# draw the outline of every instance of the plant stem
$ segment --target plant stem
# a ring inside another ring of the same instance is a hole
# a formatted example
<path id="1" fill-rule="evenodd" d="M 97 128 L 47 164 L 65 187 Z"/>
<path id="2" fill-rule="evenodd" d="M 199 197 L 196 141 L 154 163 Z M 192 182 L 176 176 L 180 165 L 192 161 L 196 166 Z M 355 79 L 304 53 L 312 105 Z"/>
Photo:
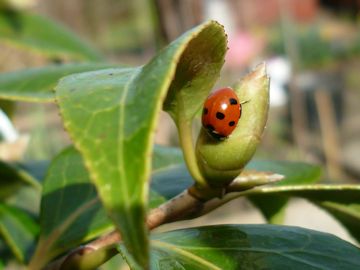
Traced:
<path id="1" fill-rule="evenodd" d="M 121 240 L 121 235 L 116 231 L 114 231 L 72 251 L 63 257 L 49 264 L 45 269 L 48 270 L 69 270 L 73 269 L 84 270 L 90 270 L 96 268 L 118 253 L 116 246 Z M 147 220 L 147 225 L 150 230 L 155 228 L 165 223 L 171 222 L 182 219 L 198 212 L 200 212 L 203 207 L 204 202 L 194 197 L 186 190 L 177 196 L 154 209 L 150 211 Z"/>
<path id="2" fill-rule="evenodd" d="M 191 175 L 200 189 L 208 189 L 208 186 L 204 178 L 201 173 L 197 163 L 195 152 L 192 135 L 192 125 L 191 121 L 186 121 L 185 117 L 179 116 L 177 124 L 178 126 L 179 137 L 181 146 L 186 164 Z"/>
<path id="3" fill-rule="evenodd" d="M 197 217 L 209 212 L 231 200 L 246 194 L 244 191 L 252 188 L 252 187 L 280 181 L 284 177 L 280 175 L 268 173 L 260 173 L 255 179 L 253 174 L 249 175 L 245 175 L 233 183 L 227 190 L 225 196 L 220 199 L 216 198 L 207 197 L 207 199 L 200 199 L 191 192 L 194 187 L 191 187 L 170 200 L 164 203 L 157 208 L 150 211 L 147 220 L 147 227 L 151 230 L 163 224 L 180 220 Z M 84 270 L 90 270 L 96 268 L 118 253 L 116 246 L 121 240 L 121 235 L 116 230 L 85 245 L 75 249 L 63 257 L 49 264 L 44 270 L 69 270 L 73 269 Z"/>

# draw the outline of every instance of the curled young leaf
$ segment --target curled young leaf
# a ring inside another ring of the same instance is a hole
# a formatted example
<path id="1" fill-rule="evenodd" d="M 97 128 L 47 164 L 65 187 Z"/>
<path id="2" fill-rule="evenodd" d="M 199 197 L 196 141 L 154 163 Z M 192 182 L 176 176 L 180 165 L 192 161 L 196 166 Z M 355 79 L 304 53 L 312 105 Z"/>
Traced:
<path id="1" fill-rule="evenodd" d="M 269 99 L 269 79 L 266 75 L 265 64 L 260 64 L 254 71 L 250 73 L 233 88 L 241 102 L 247 102 L 243 105 L 241 118 L 237 126 L 230 136 L 224 140 L 218 140 L 209 135 L 203 128 L 199 135 L 196 147 L 197 160 L 202 173 L 210 186 L 217 187 L 222 187 L 228 185 L 234 178 L 240 174 L 244 167 L 250 160 L 254 154 L 261 140 L 261 138 L 267 119 Z"/>
<path id="2" fill-rule="evenodd" d="M 196 183 L 200 186 L 206 186 L 206 183 L 198 167 L 195 154 L 192 135 L 192 120 L 201 107 L 204 100 L 220 75 L 221 67 L 223 66 L 225 54 L 227 49 L 227 38 L 223 26 L 213 20 L 203 25 L 203 30 L 200 32 L 193 32 L 193 37 L 183 52 L 177 64 L 175 75 L 173 78 L 163 105 L 164 110 L 172 117 L 178 129 L 180 143 L 183 151 L 185 160 L 189 171 Z"/>

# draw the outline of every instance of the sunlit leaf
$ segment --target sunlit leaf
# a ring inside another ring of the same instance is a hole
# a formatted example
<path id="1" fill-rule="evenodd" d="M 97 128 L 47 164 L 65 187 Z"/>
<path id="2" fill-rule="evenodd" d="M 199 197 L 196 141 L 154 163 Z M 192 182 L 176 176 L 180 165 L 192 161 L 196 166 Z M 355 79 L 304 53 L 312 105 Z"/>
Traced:
<path id="1" fill-rule="evenodd" d="M 146 65 L 138 68 L 118 69 L 110 69 L 101 71 L 91 72 L 65 77 L 56 88 L 56 96 L 66 128 L 83 156 L 103 203 L 112 219 L 123 235 L 123 239 L 129 251 L 141 267 L 146 267 L 148 259 L 147 229 L 145 224 L 148 190 L 148 182 L 150 177 L 152 144 L 157 120 L 164 99 L 172 81 L 181 75 L 176 72 L 178 66 L 182 64 L 181 57 L 185 50 L 193 49 L 198 53 L 198 48 L 192 46 L 198 38 L 205 42 L 216 44 L 225 38 L 223 30 L 217 23 L 207 22 L 181 36 L 158 54 Z M 204 58 L 218 52 L 203 51 Z"/>
<path id="2" fill-rule="evenodd" d="M 207 96 L 220 75 L 220 70 L 224 63 L 224 57 L 227 50 L 227 41 L 223 27 L 219 24 L 215 22 L 211 22 L 212 26 L 205 28 L 200 32 L 195 31 L 186 34 L 190 35 L 197 36 L 189 41 L 188 45 L 183 52 L 177 64 L 176 73 L 174 78 L 171 84 L 164 103 L 164 110 L 170 114 L 178 125 L 181 117 L 187 121 L 191 121 L 196 113 L 198 112 Z"/>

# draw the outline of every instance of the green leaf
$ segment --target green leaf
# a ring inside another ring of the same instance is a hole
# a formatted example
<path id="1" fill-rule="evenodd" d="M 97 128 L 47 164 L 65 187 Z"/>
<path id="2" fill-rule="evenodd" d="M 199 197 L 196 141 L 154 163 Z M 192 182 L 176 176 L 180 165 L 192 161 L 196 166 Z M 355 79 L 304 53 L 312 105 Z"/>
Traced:
<path id="1" fill-rule="evenodd" d="M 37 234 L 39 230 L 38 226 L 30 216 L 23 211 L 17 208 L 13 207 L 0 203 L 0 234 L 4 239 L 7 244 L 15 256 L 19 261 L 24 262 L 28 259 L 31 253 L 34 246 Z"/>
<path id="2" fill-rule="evenodd" d="M 207 184 L 198 166 L 193 144 L 192 131 L 192 120 L 203 104 L 207 96 L 220 74 L 221 69 L 227 49 L 227 39 L 223 27 L 215 22 L 211 22 L 213 26 L 206 28 L 195 38 L 190 41 L 178 62 L 175 76 L 172 81 L 163 106 L 164 110 L 168 112 L 175 122 L 178 130 L 180 142 L 188 168 L 193 178 L 199 186 L 205 188 Z"/>
<path id="3" fill-rule="evenodd" d="M 19 101 L 34 102 L 54 102 L 55 97 L 53 90 L 59 79 L 69 74 L 102 69 L 111 67 L 112 65 L 108 64 L 86 63 L 80 64 L 68 64 L 54 65 L 38 68 L 31 68 L 18 71 L 4 73 L 0 73 L 0 98 Z"/>
<path id="4" fill-rule="evenodd" d="M 176 69 L 181 63 L 181 57 L 185 50 L 191 47 L 191 42 L 199 38 L 203 38 L 203 33 L 218 33 L 219 25 L 213 22 L 208 22 L 186 33 L 157 54 L 147 65 L 138 68 L 114 69 L 84 73 L 67 77 L 61 80 L 56 89 L 56 95 L 65 126 L 83 156 L 103 203 L 111 217 L 122 234 L 126 246 L 139 265 L 146 268 L 148 261 L 147 229 L 145 225 L 146 210 L 148 191 L 148 182 L 150 177 L 152 144 L 157 120 L 164 99 L 172 81 L 176 80 L 175 75 Z M 207 41 L 216 43 L 215 38 L 211 36 Z"/>
<path id="5" fill-rule="evenodd" d="M 191 121 L 203 104 L 211 89 L 220 75 L 221 68 L 224 63 L 224 57 L 227 50 L 227 41 L 223 27 L 215 22 L 211 22 L 212 26 L 205 28 L 200 32 L 187 33 L 184 35 L 197 35 L 197 37 L 192 39 L 188 44 L 181 56 L 177 65 L 176 74 L 167 94 L 164 104 L 164 110 L 170 114 L 178 125 L 181 117 L 187 121 Z"/>
<path id="6" fill-rule="evenodd" d="M 317 205 L 327 211 L 342 223 L 352 236 L 360 242 L 360 202 L 360 185 L 323 185 L 317 184 L 315 185 L 295 185 L 272 187 L 264 187 L 246 192 L 242 195 L 247 195 L 251 194 L 250 196 L 257 199 L 270 194 L 274 197 L 288 197 L 292 196 L 304 198 Z"/>
<path id="7" fill-rule="evenodd" d="M 173 167 L 184 163 L 183 156 L 181 151 L 180 148 L 174 147 L 170 147 L 158 145 L 155 145 L 154 149 L 154 153 L 152 163 L 152 173 L 153 173 Z"/>
<path id="8" fill-rule="evenodd" d="M 303 184 L 309 184 L 317 182 L 320 178 L 322 174 L 322 169 L 318 166 L 302 162 L 282 161 L 272 161 L 258 160 L 254 160 L 247 165 L 245 169 L 253 169 L 259 171 L 270 171 L 279 174 L 284 175 L 286 178 L 274 185 L 279 186 L 296 185 Z"/>
<path id="9" fill-rule="evenodd" d="M 106 218 L 106 213 L 99 200 L 94 186 L 90 181 L 90 177 L 79 152 L 71 146 L 60 153 L 53 161 L 50 167 L 45 182 L 44 180 L 43 196 L 41 206 L 41 240 L 38 245 L 36 255 L 32 260 L 32 264 L 38 263 L 45 264 L 56 256 L 89 240 L 105 233 L 113 228 L 113 224 L 110 220 Z M 181 153 L 178 148 L 167 147 L 156 145 L 154 148 L 153 163 L 156 170 L 160 170 L 170 167 L 175 163 L 181 162 Z M 155 208 L 167 200 L 155 191 L 150 190 L 149 208 Z M 25 164 L 26 169 L 34 170 L 38 173 L 38 167 L 42 170 L 47 167 L 47 163 L 36 164 Z M 50 242 L 45 239 L 51 239 Z"/>
<path id="10" fill-rule="evenodd" d="M 309 184 L 317 182 L 320 178 L 322 172 L 320 167 L 299 162 L 277 161 L 253 161 L 248 164 L 247 169 L 254 169 L 260 171 L 269 171 L 284 175 L 285 179 L 275 184 L 275 186 L 281 186 L 305 184 Z M 280 224 L 284 221 L 286 206 L 288 201 L 287 197 L 271 195 L 264 195 L 255 197 L 249 196 L 250 201 L 260 210 L 269 223 Z"/>
<path id="11" fill-rule="evenodd" d="M 81 155 L 74 148 L 70 147 L 62 152 L 55 158 L 50 166 L 43 188 L 40 216 L 41 234 L 35 253 L 31 261 L 31 266 L 36 265 L 40 268 L 56 256 L 67 250 L 91 239 L 112 228 L 112 223 L 107 217 L 97 196 L 95 188 L 90 182 L 88 173 L 85 167 Z"/>
<path id="12" fill-rule="evenodd" d="M 7 198 L 6 199 L 6 203 L 12 206 L 22 209 L 27 212 L 33 216 L 38 216 L 40 211 L 39 210 L 40 206 L 41 194 L 41 190 L 35 189 L 31 186 L 24 186 L 20 188 L 17 191 Z"/>
<path id="13" fill-rule="evenodd" d="M 0 201 L 11 196 L 21 187 L 25 185 L 29 185 L 36 188 L 38 190 L 42 189 L 41 188 L 40 184 L 29 174 L 18 166 L 14 164 L 11 164 L 0 161 Z"/>
<path id="14" fill-rule="evenodd" d="M 360 196 L 358 196 L 358 199 L 352 203 L 348 204 L 344 204 L 325 201 L 323 202 L 313 201 L 318 205 L 329 213 L 340 222 L 355 239 L 360 243 L 360 205 L 359 200 Z"/>
<path id="15" fill-rule="evenodd" d="M 0 239 L 0 263 L 1 261 L 3 265 L 6 265 L 8 261 L 12 259 L 13 255 L 10 249 L 7 244 L 6 244 L 2 238 L 1 236 Z"/>
<path id="16" fill-rule="evenodd" d="M 167 197 L 169 196 L 165 196 L 161 189 L 155 189 L 152 187 L 161 185 L 157 179 L 157 175 L 177 167 L 180 164 L 184 164 L 182 153 L 180 149 L 176 147 L 170 147 L 158 145 L 155 145 L 153 154 L 152 159 L 152 176 L 150 192 L 149 197 L 149 208 L 152 209 L 157 207 L 171 198 Z"/>
<path id="17" fill-rule="evenodd" d="M 77 36 L 63 26 L 47 18 L 41 16 L 23 12 L 2 11 L 0 14 L 0 42 L 5 42 L 22 48 L 29 49 L 53 58 L 65 58 L 96 61 L 102 60 L 102 56 Z"/>
<path id="18" fill-rule="evenodd" d="M 47 170 L 48 170 L 50 163 L 50 161 L 48 160 L 35 160 L 31 161 L 28 161 L 24 163 L 19 163 L 18 166 L 36 179 L 41 182 L 43 182 L 45 178 Z"/>
<path id="19" fill-rule="evenodd" d="M 226 140 L 220 141 L 214 138 L 203 128 L 200 131 L 196 144 L 196 151 L 197 163 L 206 181 L 211 187 L 216 188 L 223 189 L 240 174 L 246 165 L 252 158 L 261 140 L 262 134 L 265 127 L 268 115 L 269 103 L 269 78 L 266 73 L 266 64 L 262 63 L 249 73 L 238 83 L 233 88 L 241 102 L 248 101 L 243 107 L 241 118 L 232 133 Z"/>
<path id="20" fill-rule="evenodd" d="M 192 178 L 184 164 L 177 164 L 179 165 L 174 165 L 162 170 L 156 171 L 152 174 L 151 189 L 153 190 L 168 200 L 174 197 L 186 189 L 190 187 L 193 183 Z"/>
<path id="21" fill-rule="evenodd" d="M 259 209 L 262 214 L 267 221 L 268 222 L 272 224 L 281 224 L 284 222 L 286 209 L 289 198 L 285 197 L 269 195 L 265 195 L 263 196 L 254 196 L 256 197 L 249 196 L 248 198 L 255 207 Z"/>
<path id="22" fill-rule="evenodd" d="M 286 178 L 277 183 L 271 185 L 277 186 L 301 183 L 307 183 L 302 176 L 303 174 L 309 182 L 315 181 L 321 176 L 321 170 L 319 167 L 303 163 L 295 163 L 284 161 L 251 161 L 245 168 L 250 172 L 252 170 L 278 173 L 284 175 Z M 184 164 L 179 159 L 180 163 L 175 163 L 171 166 L 164 168 L 161 170 L 155 170 L 152 177 L 151 185 L 152 189 L 168 199 L 172 198 L 190 186 L 193 182 L 192 178 Z M 292 170 L 296 168 L 296 170 Z"/>
<path id="23" fill-rule="evenodd" d="M 199 270 L 206 269 L 225 269 L 229 270 L 244 269 L 290 269 L 294 270 L 313 269 L 334 269 L 351 270 L 359 268 L 360 254 L 360 249 L 330 234 L 297 227 L 270 225 L 219 225 L 185 229 L 153 235 L 151 243 L 151 270 L 174 269 Z"/>

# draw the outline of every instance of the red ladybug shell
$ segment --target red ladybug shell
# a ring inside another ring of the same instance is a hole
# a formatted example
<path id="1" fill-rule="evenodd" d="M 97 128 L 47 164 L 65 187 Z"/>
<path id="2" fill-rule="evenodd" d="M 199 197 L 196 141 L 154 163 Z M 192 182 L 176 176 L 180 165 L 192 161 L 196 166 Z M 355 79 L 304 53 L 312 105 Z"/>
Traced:
<path id="1" fill-rule="evenodd" d="M 241 105 L 237 96 L 235 92 L 230 88 L 228 87 L 217 90 L 210 95 L 205 102 L 203 109 L 202 118 L 202 124 L 204 128 L 208 131 L 210 135 L 217 139 L 223 139 L 229 136 L 233 131 L 235 129 L 241 115 Z"/>

